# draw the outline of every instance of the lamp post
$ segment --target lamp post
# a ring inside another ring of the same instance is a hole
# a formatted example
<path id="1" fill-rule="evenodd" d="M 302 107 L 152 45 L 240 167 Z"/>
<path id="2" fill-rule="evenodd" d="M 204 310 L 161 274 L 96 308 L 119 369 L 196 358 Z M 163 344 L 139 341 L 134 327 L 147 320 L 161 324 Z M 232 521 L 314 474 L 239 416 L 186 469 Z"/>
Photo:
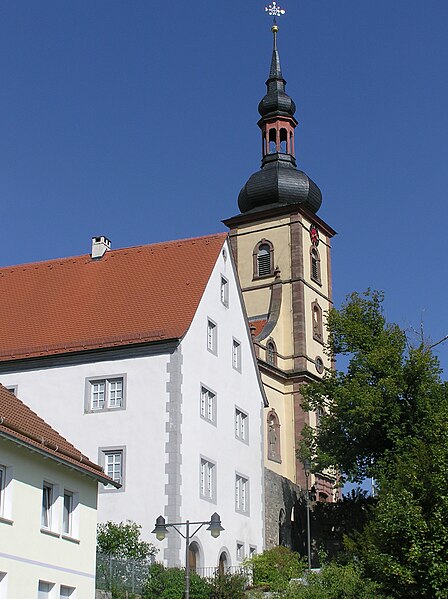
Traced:
<path id="1" fill-rule="evenodd" d="M 166 523 L 164 517 L 160 515 L 156 520 L 155 529 L 151 532 L 156 534 L 156 538 L 160 541 L 164 540 L 168 532 L 168 528 L 173 528 L 186 540 L 185 563 L 185 599 L 190 599 L 190 571 L 189 554 L 190 538 L 194 536 L 204 525 L 208 525 L 207 531 L 210 531 L 212 537 L 217 538 L 224 529 L 221 525 L 221 520 L 219 515 L 215 511 L 212 515 L 209 521 L 195 522 L 186 521 L 177 523 Z M 184 535 L 178 527 L 185 526 L 186 528 Z M 190 533 L 190 526 L 196 527 L 193 533 Z"/>
<path id="2" fill-rule="evenodd" d="M 310 501 L 309 482 L 309 478 L 311 470 L 311 463 L 309 459 L 305 458 L 303 462 L 305 475 L 306 479 L 306 496 L 305 494 L 306 502 L 307 528 L 307 547 L 308 565 L 308 569 L 311 570 L 311 545 L 310 522 Z"/>

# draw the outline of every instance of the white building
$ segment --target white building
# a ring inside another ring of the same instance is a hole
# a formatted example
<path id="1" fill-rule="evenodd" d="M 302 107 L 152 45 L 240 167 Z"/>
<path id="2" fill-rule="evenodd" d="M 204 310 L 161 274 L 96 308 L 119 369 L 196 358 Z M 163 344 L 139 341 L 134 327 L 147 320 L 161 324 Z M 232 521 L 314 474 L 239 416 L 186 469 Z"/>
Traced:
<path id="1" fill-rule="evenodd" d="M 7 292 L 0 313 L 0 381 L 51 422 L 88 455 L 95 456 L 121 488 L 100 489 L 99 519 L 118 521 L 130 519 L 142 525 L 143 538 L 157 542 L 151 532 L 160 513 L 170 522 L 209 520 L 213 512 L 219 512 L 224 530 L 219 539 L 213 539 L 203 528 L 192 541 L 190 554 L 197 567 L 218 565 L 219 560 L 233 566 L 252 552 L 263 550 L 263 484 L 262 413 L 265 402 L 236 275 L 225 234 L 206 237 L 110 251 L 107 238 L 94 238 L 91 255 L 0 269 L 0 284 Z M 184 564 L 184 547 L 181 537 L 172 531 L 162 545 L 159 557 L 171 565 Z"/>
<path id="2" fill-rule="evenodd" d="M 95 599 L 95 571 L 98 480 L 111 486 L 112 482 L 97 465 L 92 462 L 12 394 L 0 385 L 0 599 L 34 597 L 56 599 L 64 597 Z"/>

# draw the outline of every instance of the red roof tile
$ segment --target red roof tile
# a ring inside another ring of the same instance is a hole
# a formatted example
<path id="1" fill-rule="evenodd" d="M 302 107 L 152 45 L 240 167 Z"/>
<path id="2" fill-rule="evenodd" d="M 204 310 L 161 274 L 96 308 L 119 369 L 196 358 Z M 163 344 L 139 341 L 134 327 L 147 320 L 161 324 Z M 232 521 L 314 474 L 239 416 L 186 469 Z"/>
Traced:
<path id="1" fill-rule="evenodd" d="M 226 237 L 224 233 L 209 236 L 108 251 L 102 258 L 93 260 L 88 255 L 9 267 L 0 269 L 1 308 L 0 313 L 0 361 L 4 361 L 105 347 L 119 346 L 150 341 L 181 338 L 187 332 Z"/>
<path id="2" fill-rule="evenodd" d="M 267 319 L 265 318 L 266 319 L 250 320 L 249 322 L 249 326 L 254 338 L 258 336 L 262 331 L 267 323 Z"/>
<path id="3" fill-rule="evenodd" d="M 85 472 L 106 483 L 117 485 L 105 474 L 100 466 L 92 462 L 12 393 L 0 384 L 0 437 L 6 437 L 38 449 L 48 455 L 58 459 Z"/>

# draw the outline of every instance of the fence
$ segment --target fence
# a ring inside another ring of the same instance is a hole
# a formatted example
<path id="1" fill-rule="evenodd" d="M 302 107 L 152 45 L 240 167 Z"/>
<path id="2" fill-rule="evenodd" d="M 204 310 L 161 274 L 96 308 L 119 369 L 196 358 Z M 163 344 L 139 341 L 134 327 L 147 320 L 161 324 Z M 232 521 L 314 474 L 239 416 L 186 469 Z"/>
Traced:
<path id="1" fill-rule="evenodd" d="M 143 560 L 120 559 L 107 555 L 101 554 L 97 554 L 96 573 L 96 588 L 99 590 L 110 591 L 114 590 L 119 591 L 126 591 L 134 593 L 140 593 L 148 576 L 148 569 L 155 559 Z"/>

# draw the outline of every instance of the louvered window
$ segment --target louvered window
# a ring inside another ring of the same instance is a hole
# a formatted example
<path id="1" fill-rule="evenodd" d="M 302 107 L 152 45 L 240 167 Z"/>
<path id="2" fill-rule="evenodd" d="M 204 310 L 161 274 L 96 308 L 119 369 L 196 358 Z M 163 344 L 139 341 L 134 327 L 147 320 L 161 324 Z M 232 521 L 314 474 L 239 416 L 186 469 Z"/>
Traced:
<path id="1" fill-rule="evenodd" d="M 271 253 L 269 245 L 265 244 L 261 244 L 259 248 L 257 256 L 258 276 L 265 276 L 271 274 Z"/>
<path id="2" fill-rule="evenodd" d="M 314 248 L 311 251 L 311 278 L 315 281 L 319 283 L 321 282 L 320 267 L 320 259 L 318 251 Z"/>

